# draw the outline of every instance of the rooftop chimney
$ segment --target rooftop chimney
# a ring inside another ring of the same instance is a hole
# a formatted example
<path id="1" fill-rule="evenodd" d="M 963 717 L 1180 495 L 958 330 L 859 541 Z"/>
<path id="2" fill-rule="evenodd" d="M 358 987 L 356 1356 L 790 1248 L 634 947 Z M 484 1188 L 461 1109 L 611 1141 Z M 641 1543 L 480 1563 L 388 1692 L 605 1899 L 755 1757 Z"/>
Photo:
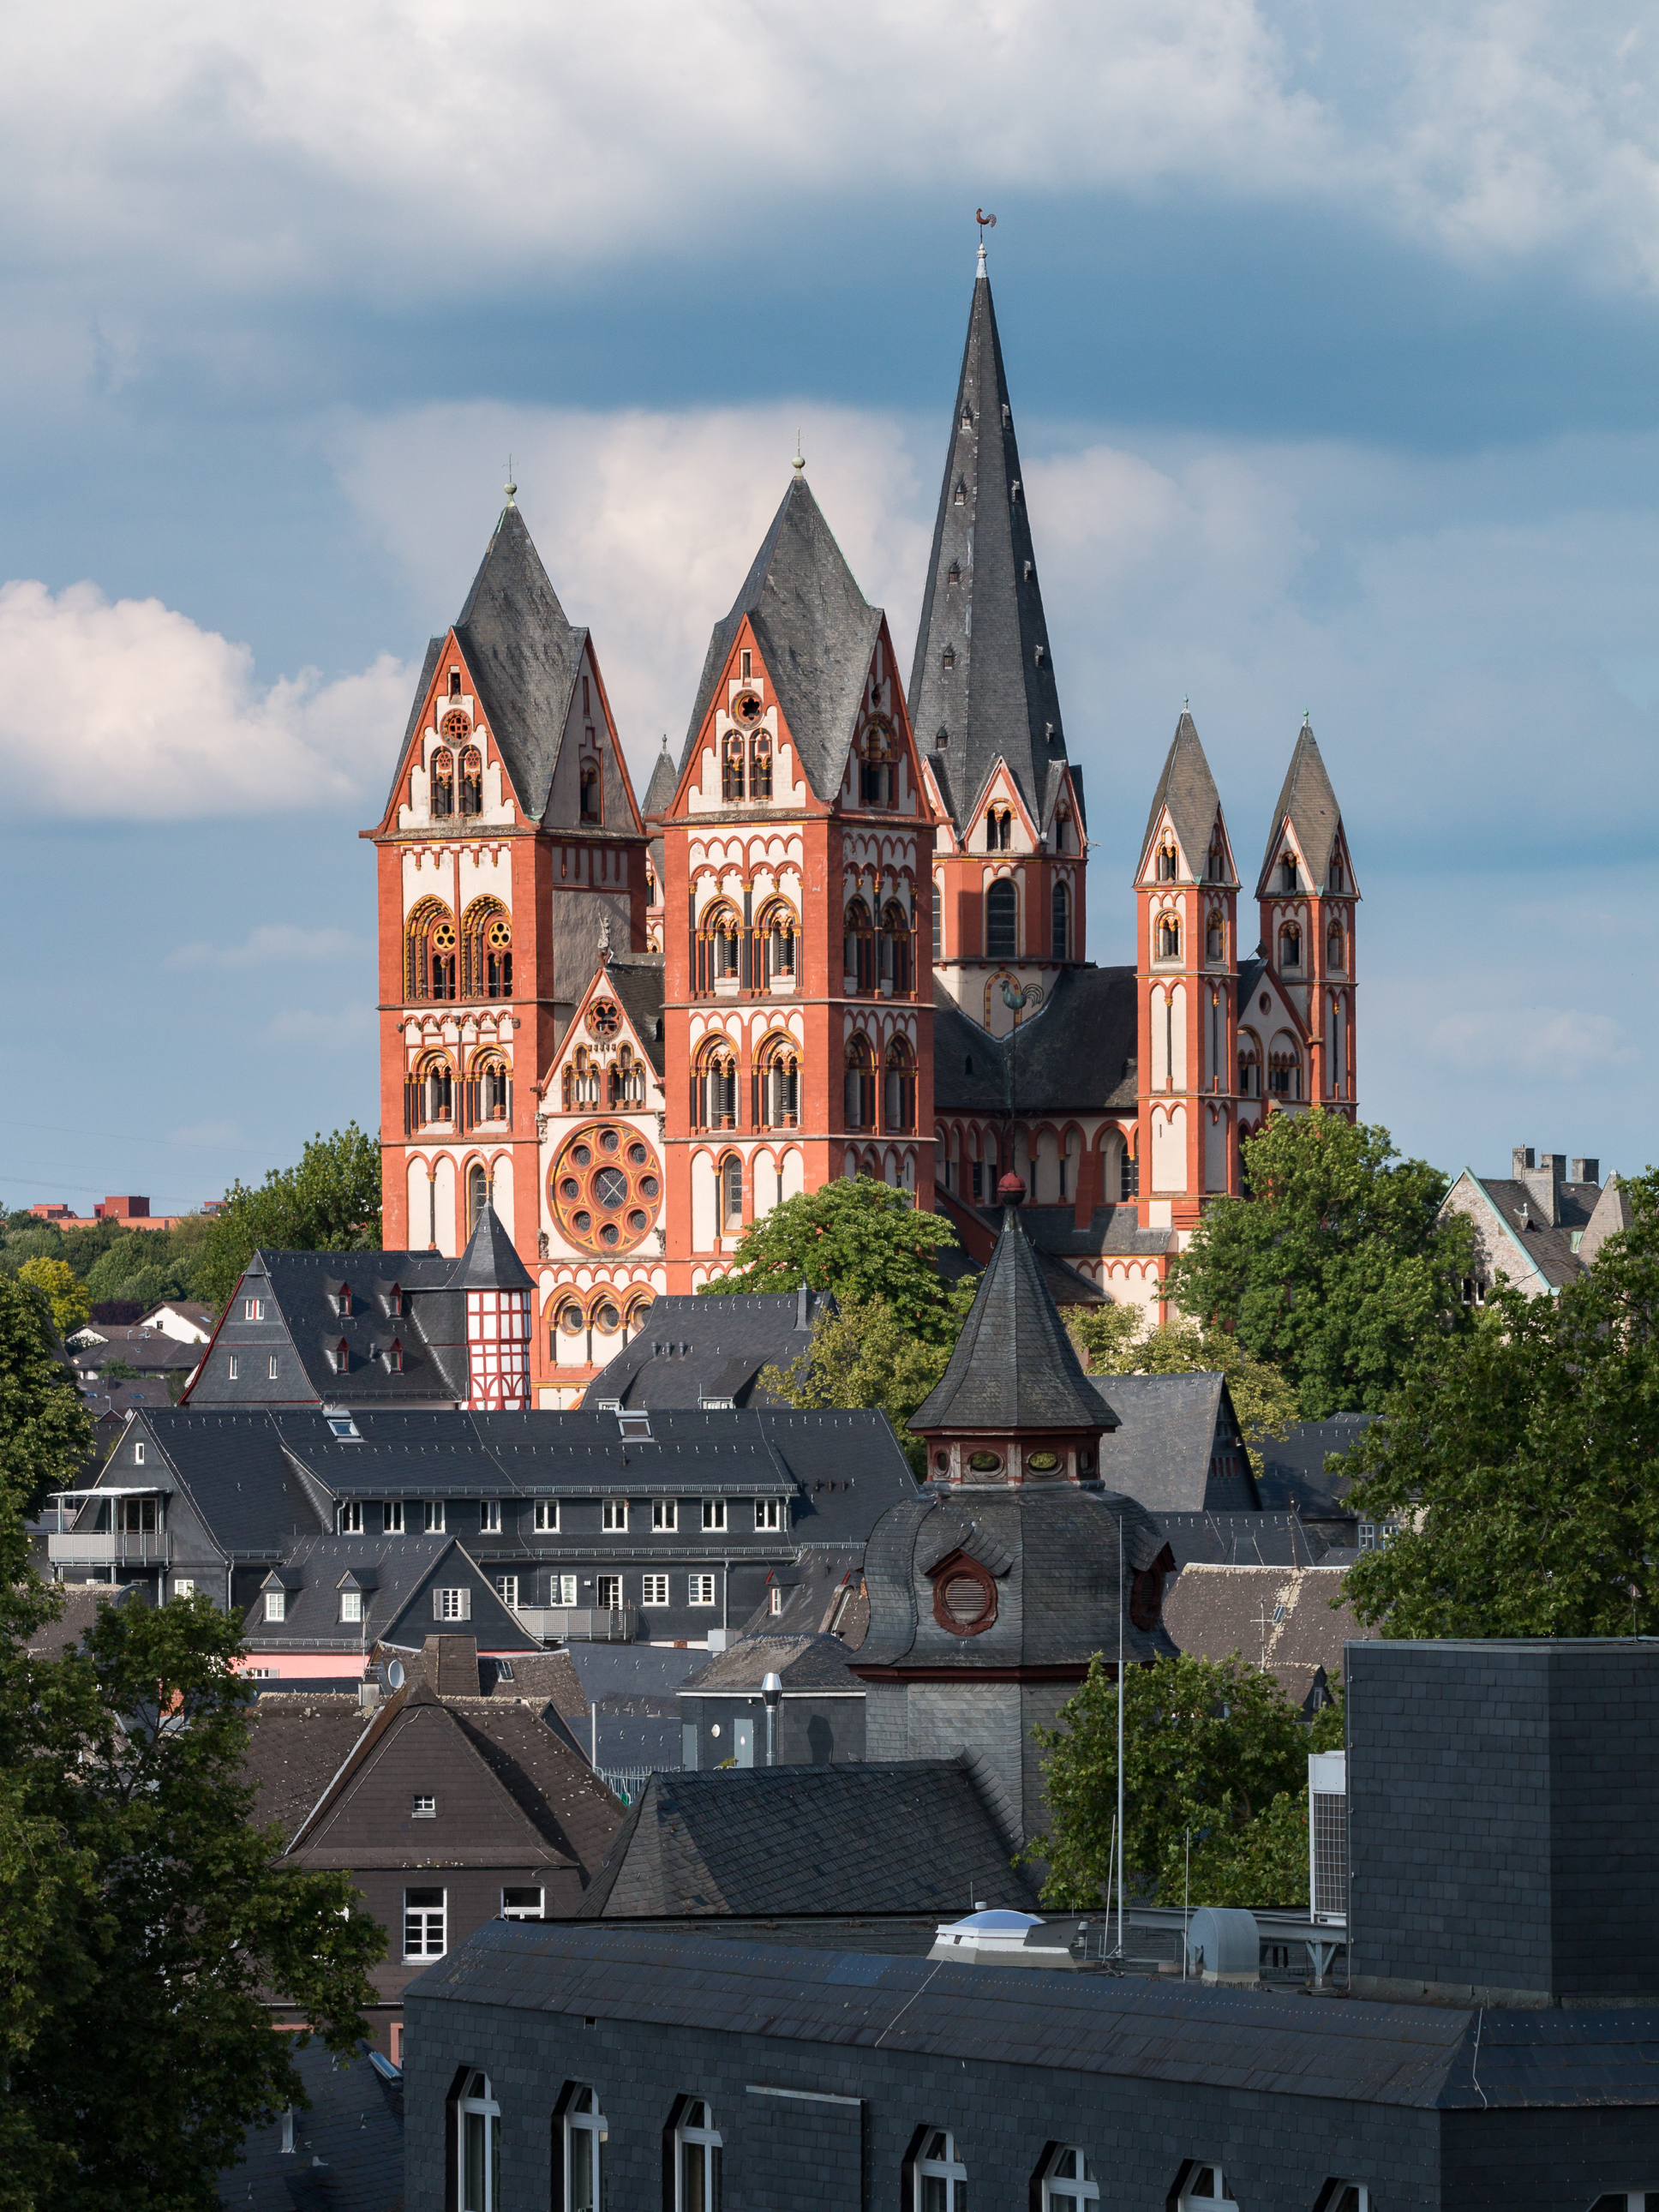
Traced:
<path id="1" fill-rule="evenodd" d="M 1599 1158 L 1573 1158 L 1569 1160 L 1568 1181 L 1575 1184 L 1600 1185 Z"/>

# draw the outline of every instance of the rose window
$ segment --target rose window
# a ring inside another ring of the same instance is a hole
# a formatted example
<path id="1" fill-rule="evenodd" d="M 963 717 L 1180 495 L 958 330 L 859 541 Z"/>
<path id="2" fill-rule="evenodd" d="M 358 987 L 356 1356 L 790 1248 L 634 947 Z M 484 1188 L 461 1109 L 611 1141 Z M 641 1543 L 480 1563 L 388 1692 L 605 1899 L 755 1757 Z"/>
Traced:
<path id="1" fill-rule="evenodd" d="M 653 1148 L 627 1125 L 599 1123 L 577 1131 L 562 1149 L 550 1180 L 551 1209 L 565 1236 L 574 1243 L 603 1253 L 625 1251 L 638 1243 L 657 1222 L 662 1195 L 662 1171 Z"/>
<path id="2" fill-rule="evenodd" d="M 620 1017 L 616 1005 L 608 1000 L 601 999 L 595 1000 L 590 1007 L 586 1019 L 587 1029 L 593 1036 L 603 1038 L 615 1036 L 620 1025 Z"/>
<path id="3" fill-rule="evenodd" d="M 453 740 L 463 739 L 470 732 L 471 726 L 470 718 L 463 709 L 456 708 L 449 711 L 443 717 L 440 726 L 441 734 Z"/>

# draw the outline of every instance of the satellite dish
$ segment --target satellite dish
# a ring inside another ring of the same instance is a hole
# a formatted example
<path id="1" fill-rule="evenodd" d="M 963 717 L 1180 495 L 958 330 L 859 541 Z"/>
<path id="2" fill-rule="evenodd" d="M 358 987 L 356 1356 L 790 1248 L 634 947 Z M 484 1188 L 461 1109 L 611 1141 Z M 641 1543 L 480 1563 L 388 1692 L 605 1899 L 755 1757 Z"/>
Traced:
<path id="1" fill-rule="evenodd" d="M 405 1670 L 401 1661 L 394 1658 L 388 1663 L 386 1673 L 389 1686 L 395 1692 L 403 1686 L 405 1678 Z"/>

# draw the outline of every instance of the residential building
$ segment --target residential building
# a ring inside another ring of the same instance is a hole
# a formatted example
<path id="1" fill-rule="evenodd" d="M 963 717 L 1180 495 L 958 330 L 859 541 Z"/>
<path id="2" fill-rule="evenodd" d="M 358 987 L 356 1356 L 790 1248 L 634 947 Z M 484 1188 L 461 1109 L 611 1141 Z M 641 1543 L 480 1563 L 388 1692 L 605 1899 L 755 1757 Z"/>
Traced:
<path id="1" fill-rule="evenodd" d="M 1480 1178 L 1463 1170 L 1442 1206 L 1441 1219 L 1461 1213 L 1473 1223 L 1476 1239 L 1474 1270 L 1463 1283 L 1464 1303 L 1479 1306 L 1493 1286 L 1502 1282 L 1529 1297 L 1553 1295 L 1589 1272 L 1607 1237 L 1629 1226 L 1629 1203 L 1616 1174 L 1601 1182 L 1599 1160 L 1516 1146 L 1510 1178 Z"/>
<path id="2" fill-rule="evenodd" d="M 1273 1674 L 1285 1696 L 1309 1717 L 1328 1701 L 1344 1671 L 1344 1647 L 1377 1637 L 1379 1629 L 1362 1626 L 1344 1595 L 1344 1566 L 1326 1565 L 1212 1564 L 1196 1560 L 1183 1565 L 1165 1591 L 1164 1618 L 1170 1634 L 1186 1655 L 1220 1662 L 1237 1655 L 1248 1665 Z"/>

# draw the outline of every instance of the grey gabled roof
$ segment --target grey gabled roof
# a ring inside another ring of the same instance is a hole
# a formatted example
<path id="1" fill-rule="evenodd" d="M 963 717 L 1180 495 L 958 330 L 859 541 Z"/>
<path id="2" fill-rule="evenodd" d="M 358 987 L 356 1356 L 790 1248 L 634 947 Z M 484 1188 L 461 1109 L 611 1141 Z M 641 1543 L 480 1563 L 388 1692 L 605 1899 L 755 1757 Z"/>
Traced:
<path id="1" fill-rule="evenodd" d="M 447 1286 L 452 1290 L 506 1290 L 527 1291 L 533 1288 L 532 1281 L 489 1199 L 485 1200 L 466 1246 Z"/>
<path id="2" fill-rule="evenodd" d="M 257 1792 L 252 1819 L 255 1826 L 278 1826 L 284 1848 L 307 1820 L 369 1724 L 370 1715 L 362 1711 L 355 1693 L 295 1691 L 260 1694 L 251 1714 L 248 1741 L 243 1760 L 243 1776 Z"/>
<path id="3" fill-rule="evenodd" d="M 1194 879 L 1203 878 L 1219 805 L 1219 797 L 1192 716 L 1183 709 L 1152 802 L 1139 860 L 1142 867 L 1162 811 L 1167 806 L 1182 853 Z"/>
<path id="4" fill-rule="evenodd" d="M 1172 1374 L 1113 1374 L 1106 1382 L 1121 1425 L 1101 1446 L 1100 1478 L 1109 1489 L 1133 1498 L 1156 1514 L 1164 1511 L 1249 1511 L 1259 1505 L 1224 1377 L 1218 1370 Z M 1239 1471 L 1230 1478 L 1212 1474 L 1218 1431 L 1225 1434 Z"/>
<path id="5" fill-rule="evenodd" d="M 776 1632 L 764 1629 L 743 1635 L 723 1651 L 712 1655 L 690 1678 L 677 1693 L 681 1697 L 759 1692 L 769 1672 L 777 1673 L 786 1692 L 829 1686 L 862 1693 L 862 1687 L 848 1672 L 849 1647 L 836 1635 L 805 1632 Z"/>
<path id="6" fill-rule="evenodd" d="M 606 981 L 625 1012 L 639 1044 L 659 1077 L 664 1070 L 663 1015 L 665 999 L 665 962 L 663 954 L 624 954 L 613 952 L 606 967 Z"/>
<path id="7" fill-rule="evenodd" d="M 940 1112 L 984 1113 L 1006 1109 L 1009 1058 L 1013 1056 L 1015 1113 L 1133 1109 L 1137 1101 L 1137 985 L 1133 967 L 1097 967 L 1090 963 L 1061 970 L 1044 1006 L 1000 1041 L 973 1021 L 940 985 L 935 988 L 933 1067 L 936 1109 Z"/>
<path id="8" fill-rule="evenodd" d="M 665 814 L 672 804 L 678 781 L 678 771 L 664 732 L 660 751 L 652 770 L 641 811 L 645 818 L 659 817 Z"/>
<path id="9" fill-rule="evenodd" d="M 941 1381 L 910 1419 L 915 1432 L 1114 1430 L 1119 1425 L 1113 1408 L 1086 1377 L 1043 1277 L 1037 1255 L 1024 1232 L 1017 1209 L 1008 1208 L 997 1245 L 981 1276 L 975 1300 Z"/>
<path id="10" fill-rule="evenodd" d="M 294 1541 L 283 1553 L 279 1577 L 290 1593 L 284 1621 L 266 1625 L 259 1595 L 248 1609 L 243 1631 L 251 1650 L 311 1647 L 340 1651 L 342 1674 L 362 1671 L 362 1662 L 377 1642 L 420 1649 L 434 1626 L 430 1614 L 411 1611 L 441 1568 L 452 1583 L 471 1592 L 471 1633 L 499 1651 L 540 1649 L 501 1600 L 492 1583 L 453 1534 L 350 1535 L 320 1534 Z M 343 1577 L 352 1572 L 364 1593 L 363 1620 L 355 1627 L 340 1622 L 338 1596 Z M 348 1646 L 362 1645 L 355 1668 Z"/>
<path id="11" fill-rule="evenodd" d="M 629 1814 L 582 1900 L 576 1918 L 611 1920 L 678 1914 L 958 1911 L 965 1897 L 1030 1910 L 1032 1891 L 1009 1863 L 1009 1848 L 963 1758 L 873 1764 L 654 1774 Z"/>
<path id="12" fill-rule="evenodd" d="M 1282 829 L 1288 819 L 1313 889 L 1322 893 L 1327 887 L 1329 864 L 1340 828 L 1340 811 L 1310 726 L 1305 720 L 1299 732 L 1271 823 L 1255 896 L 1260 898 L 1268 892 L 1267 878 Z"/>
<path id="13" fill-rule="evenodd" d="M 405 788 L 404 781 L 407 757 L 420 724 L 422 710 L 446 643 L 444 635 L 429 638 L 405 728 L 404 738 L 394 763 L 392 783 L 384 812 L 392 812 L 395 821 L 396 810 Z"/>
<path id="14" fill-rule="evenodd" d="M 730 611 L 714 630 L 697 690 L 680 767 L 682 773 L 697 739 L 739 627 L 747 617 L 801 765 L 817 797 L 831 802 L 840 791 L 882 614 L 866 603 L 801 472 L 797 469 Z"/>
<path id="15" fill-rule="evenodd" d="M 502 513 L 454 628 L 487 724 L 508 773 L 520 805 L 535 820 L 546 808 L 587 632 L 569 624 L 518 508 L 510 503 Z"/>
<path id="16" fill-rule="evenodd" d="M 1624 1182 L 1616 1172 L 1609 1175 L 1597 1198 L 1578 1249 L 1578 1259 L 1586 1268 L 1593 1265 L 1607 1239 L 1630 1228 L 1633 1216 Z"/>
<path id="17" fill-rule="evenodd" d="M 1043 827 L 1066 763 L 1057 689 L 990 286 L 981 264 L 973 295 L 908 693 L 911 724 L 921 750 L 949 763 L 939 787 L 960 832 L 999 758 L 1005 760 L 1033 817 Z M 947 646 L 954 665 L 943 665 Z"/>
<path id="18" fill-rule="evenodd" d="M 587 1387 L 584 1401 L 594 1407 L 614 1400 L 629 1409 L 692 1408 L 708 1396 L 731 1396 L 741 1404 L 767 1405 L 780 1402 L 756 1387 L 761 1370 L 769 1364 L 787 1369 L 809 1351 L 813 1324 L 821 1313 L 836 1310 L 830 1294 L 807 1292 L 804 1319 L 799 1295 L 661 1295 L 655 1300 L 640 1330 Z"/>

